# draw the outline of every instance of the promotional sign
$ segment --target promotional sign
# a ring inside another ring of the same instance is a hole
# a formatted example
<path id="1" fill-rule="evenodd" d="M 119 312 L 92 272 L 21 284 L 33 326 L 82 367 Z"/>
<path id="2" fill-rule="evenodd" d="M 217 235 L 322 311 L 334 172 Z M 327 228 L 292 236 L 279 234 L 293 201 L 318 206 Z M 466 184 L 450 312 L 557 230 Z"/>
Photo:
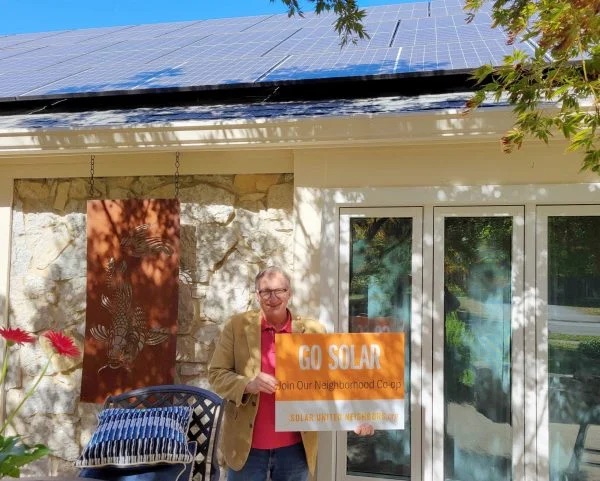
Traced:
<path id="1" fill-rule="evenodd" d="M 276 394 L 276 431 L 314 431 L 351 430 L 363 423 L 370 423 L 377 429 L 404 429 L 404 333 L 366 333 L 309 334 L 276 334 L 276 374 L 279 384 Z"/>

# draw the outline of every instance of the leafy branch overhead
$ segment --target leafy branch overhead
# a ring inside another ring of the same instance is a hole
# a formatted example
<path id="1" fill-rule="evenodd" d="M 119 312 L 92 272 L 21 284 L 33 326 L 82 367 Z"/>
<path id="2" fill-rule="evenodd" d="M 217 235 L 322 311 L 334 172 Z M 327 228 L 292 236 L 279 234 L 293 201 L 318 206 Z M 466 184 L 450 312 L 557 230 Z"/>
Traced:
<path id="1" fill-rule="evenodd" d="M 366 14 L 365 10 L 359 9 L 356 0 L 307 0 L 314 5 L 314 9 L 317 14 L 333 11 L 336 16 L 334 24 L 335 31 L 339 34 L 341 41 L 341 45 L 344 46 L 350 42 L 355 44 L 359 40 L 370 38 L 364 26 L 363 21 Z M 289 16 L 297 15 L 302 16 L 303 11 L 298 0 L 281 0 L 287 7 Z"/>
<path id="2" fill-rule="evenodd" d="M 600 0 L 492 0 L 464 0 L 468 23 L 485 4 L 490 2 L 493 27 L 505 30 L 511 44 L 519 39 L 534 48 L 533 54 L 517 49 L 505 58 L 502 65 L 484 65 L 475 71 L 473 76 L 479 87 L 467 104 L 467 112 L 478 107 L 490 96 L 497 101 L 507 99 L 516 115 L 514 125 L 502 138 L 503 151 L 508 152 L 521 147 L 525 138 L 530 135 L 547 143 L 557 133 L 568 139 L 568 150 L 583 153 L 582 170 L 588 169 L 600 174 Z M 314 5 L 316 13 L 332 11 L 336 14 L 335 28 L 341 38 L 342 45 L 369 37 L 363 25 L 365 11 L 359 9 L 356 0 L 307 0 Z M 298 0 L 280 0 L 287 6 L 289 15 L 303 14 Z"/>
<path id="3" fill-rule="evenodd" d="M 507 152 L 520 148 L 526 136 L 530 135 L 547 143 L 556 132 L 561 133 L 569 142 L 568 150 L 583 153 L 582 171 L 588 169 L 600 174 L 600 0 L 495 0 L 492 6 L 493 27 L 505 30 L 511 43 L 519 39 L 534 47 L 533 55 L 517 48 L 511 55 L 506 56 L 501 66 L 484 65 L 475 71 L 474 76 L 480 87 L 467 104 L 468 110 L 476 108 L 490 95 L 496 100 L 507 98 L 516 116 L 514 125 L 502 138 L 503 149 Z M 481 9 L 485 0 L 466 0 L 467 22 Z"/>

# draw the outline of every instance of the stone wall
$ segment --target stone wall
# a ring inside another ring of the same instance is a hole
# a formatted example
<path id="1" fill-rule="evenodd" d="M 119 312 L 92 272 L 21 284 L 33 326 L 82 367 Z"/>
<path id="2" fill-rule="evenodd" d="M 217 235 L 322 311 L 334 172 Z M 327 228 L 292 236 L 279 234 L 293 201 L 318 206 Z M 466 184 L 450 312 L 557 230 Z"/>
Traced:
<path id="1" fill-rule="evenodd" d="M 278 264 L 291 271 L 294 227 L 292 216 L 293 178 L 292 174 L 180 176 L 181 228 L 181 255 L 176 382 L 207 387 L 206 370 L 221 325 L 232 313 L 254 307 L 253 281 L 256 273 L 267 265 Z M 82 349 L 85 329 L 86 287 L 86 202 L 89 197 L 89 179 L 67 179 L 21 180 L 15 181 L 8 325 L 39 334 L 48 329 L 59 329 L 73 335 Z M 31 443 L 44 443 L 51 448 L 53 455 L 23 468 L 22 475 L 50 475 L 73 472 L 72 462 L 78 456 L 94 429 L 99 405 L 79 402 L 82 367 L 81 359 L 69 362 L 59 358 L 61 364 L 52 364 L 31 398 L 27 400 L 13 425 Z M 11 367 L 5 386 L 7 411 L 17 405 L 42 369 L 48 359 L 42 342 L 23 346 L 11 354 Z M 95 198 L 173 198 L 174 192 L 173 177 L 147 177 L 95 178 Z"/>

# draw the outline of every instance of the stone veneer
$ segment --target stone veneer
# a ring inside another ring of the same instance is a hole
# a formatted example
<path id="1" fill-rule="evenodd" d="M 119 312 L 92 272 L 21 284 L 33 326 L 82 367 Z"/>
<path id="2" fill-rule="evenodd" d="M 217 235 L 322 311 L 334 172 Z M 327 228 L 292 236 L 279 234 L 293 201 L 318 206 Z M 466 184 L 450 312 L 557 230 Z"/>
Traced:
<path id="1" fill-rule="evenodd" d="M 179 323 L 176 364 L 176 382 L 207 387 L 206 370 L 221 325 L 231 314 L 254 306 L 253 283 L 255 274 L 267 265 L 278 264 L 291 271 L 293 232 L 293 178 L 292 174 L 252 175 L 228 175 L 181 176 L 179 196 L 181 204 L 181 266 L 179 300 Z M 48 329 L 58 329 L 73 335 L 82 348 L 85 328 L 86 290 L 86 202 L 89 197 L 89 180 L 81 178 L 65 179 L 19 180 L 15 181 L 8 325 L 40 334 Z M 26 436 L 28 443 L 44 443 L 52 449 L 51 456 L 22 468 L 23 476 L 75 472 L 72 463 L 88 441 L 95 426 L 99 405 L 79 402 L 83 360 L 56 359 L 31 398 L 27 400 L 13 424 L 19 433 Z M 129 198 L 173 198 L 174 192 L 173 177 L 156 177 L 95 178 L 96 198 L 116 199 Z M 23 346 L 11 354 L 11 369 L 4 387 L 7 411 L 16 406 L 47 360 L 44 342 Z"/>

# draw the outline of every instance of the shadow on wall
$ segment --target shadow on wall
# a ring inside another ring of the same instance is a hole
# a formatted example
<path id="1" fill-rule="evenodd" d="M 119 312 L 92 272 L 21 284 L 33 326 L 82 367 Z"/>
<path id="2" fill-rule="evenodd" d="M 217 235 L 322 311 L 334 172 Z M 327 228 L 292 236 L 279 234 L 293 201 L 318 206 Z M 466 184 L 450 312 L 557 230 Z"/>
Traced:
<path id="1" fill-rule="evenodd" d="M 289 174 L 181 176 L 179 192 L 181 229 L 180 233 L 181 249 L 179 285 L 176 368 L 175 381 L 198 386 L 208 386 L 205 373 L 220 326 L 230 315 L 254 307 L 253 281 L 257 272 L 268 265 L 277 264 L 291 271 L 293 264 L 293 176 Z M 17 180 L 15 184 L 8 323 L 36 333 L 50 328 L 64 330 L 83 342 L 85 330 L 87 270 L 86 263 L 86 204 L 89 197 L 88 179 Z M 24 475 L 45 475 L 73 471 L 72 462 L 80 453 L 96 424 L 97 404 L 79 402 L 82 370 L 80 365 L 63 372 L 58 369 L 49 372 L 15 423 L 20 432 L 30 434 L 30 442 L 45 442 L 54 453 L 48 460 L 32 464 Z M 147 198 L 173 198 L 173 176 L 149 177 L 95 178 L 95 186 L 100 199 Z M 33 347 L 20 350 L 20 364 L 10 376 L 7 393 L 8 402 L 20 398 L 45 357 Z"/>

